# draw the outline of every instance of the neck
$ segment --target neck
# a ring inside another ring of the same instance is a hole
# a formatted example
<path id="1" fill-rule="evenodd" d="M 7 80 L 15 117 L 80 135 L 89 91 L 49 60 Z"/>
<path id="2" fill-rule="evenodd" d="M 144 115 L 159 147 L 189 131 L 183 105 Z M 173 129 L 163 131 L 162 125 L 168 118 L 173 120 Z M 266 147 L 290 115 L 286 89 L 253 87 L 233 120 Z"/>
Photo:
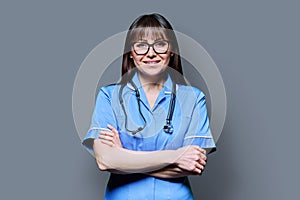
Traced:
<path id="1" fill-rule="evenodd" d="M 145 91 L 154 90 L 152 89 L 160 91 L 162 88 L 167 78 L 167 73 L 162 73 L 161 75 L 153 77 L 147 77 L 142 75 L 144 74 L 138 73 L 139 79 L 144 90 Z"/>

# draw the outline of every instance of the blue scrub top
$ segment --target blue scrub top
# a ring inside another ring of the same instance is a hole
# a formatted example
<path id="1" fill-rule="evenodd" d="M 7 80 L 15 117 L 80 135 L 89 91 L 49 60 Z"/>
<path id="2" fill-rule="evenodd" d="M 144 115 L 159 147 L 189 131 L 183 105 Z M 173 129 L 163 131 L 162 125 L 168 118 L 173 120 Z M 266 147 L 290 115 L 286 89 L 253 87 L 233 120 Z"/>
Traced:
<path id="1" fill-rule="evenodd" d="M 126 119 L 119 101 L 119 92 L 121 85 L 112 85 L 101 88 L 98 94 L 90 128 L 83 142 L 87 149 L 92 152 L 93 139 L 98 138 L 99 128 L 106 128 L 109 123 L 118 130 L 123 148 L 138 151 L 148 151 L 177 149 L 183 146 L 190 145 L 197 145 L 203 148 L 211 148 L 215 149 L 215 144 L 210 131 L 205 98 L 204 94 L 198 88 L 176 84 L 176 98 L 173 116 L 171 122 L 174 129 L 172 134 L 164 132 L 163 127 L 166 123 L 172 91 L 172 81 L 169 75 L 152 108 L 150 106 L 147 100 L 146 95 L 139 80 L 137 72 L 133 77 L 132 80 L 139 90 L 141 102 L 140 104 L 141 110 L 146 120 L 147 125 L 143 130 L 133 135 L 125 130 L 125 120 L 127 120 L 127 128 L 130 130 L 135 130 L 140 127 L 143 127 L 144 122 L 139 112 L 136 95 L 133 87 L 129 82 L 124 88 L 122 94 L 128 119 Z M 193 199 L 191 188 L 187 177 L 163 179 L 157 178 L 142 174 L 129 174 L 123 175 L 111 173 L 107 188 L 106 189 L 105 199 L 110 200 L 122 200 L 126 199 L 131 200 L 155 200 L 163 200 L 168 199 L 177 200 L 189 200 Z"/>

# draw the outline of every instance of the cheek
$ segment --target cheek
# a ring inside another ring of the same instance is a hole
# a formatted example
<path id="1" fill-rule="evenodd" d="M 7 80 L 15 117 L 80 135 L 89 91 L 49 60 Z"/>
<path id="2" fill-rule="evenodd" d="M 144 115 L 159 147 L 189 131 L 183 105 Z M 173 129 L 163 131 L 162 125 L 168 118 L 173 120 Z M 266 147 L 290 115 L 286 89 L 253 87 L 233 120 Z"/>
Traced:
<path id="1" fill-rule="evenodd" d="M 163 61 L 164 59 L 164 64 L 168 65 L 170 61 L 170 55 L 165 57 L 164 57 Z"/>
<path id="2" fill-rule="evenodd" d="M 140 58 L 137 56 L 133 56 L 133 58 L 132 58 L 135 64 L 140 63 L 141 62 L 141 58 Z"/>

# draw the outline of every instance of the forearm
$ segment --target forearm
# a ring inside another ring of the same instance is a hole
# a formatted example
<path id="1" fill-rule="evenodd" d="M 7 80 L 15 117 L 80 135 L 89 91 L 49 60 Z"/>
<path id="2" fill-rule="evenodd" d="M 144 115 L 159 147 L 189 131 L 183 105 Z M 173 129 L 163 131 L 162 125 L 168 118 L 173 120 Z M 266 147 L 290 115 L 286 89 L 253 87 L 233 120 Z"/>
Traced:
<path id="1" fill-rule="evenodd" d="M 102 143 L 99 139 L 95 139 L 94 142 L 94 147 L 93 145 L 96 161 L 100 169 L 103 170 L 113 171 L 116 170 L 115 172 L 133 173 L 144 173 L 153 171 L 161 169 L 169 165 L 174 163 L 179 156 L 178 152 L 175 150 L 164 150 L 147 152 L 139 151 L 133 151 L 122 148 L 116 146 L 112 146 L 112 147 Z"/>
<path id="2" fill-rule="evenodd" d="M 199 175 L 197 173 L 185 170 L 175 165 L 170 165 L 161 169 L 150 172 L 143 173 L 148 175 L 159 178 L 175 178 L 184 177 L 190 175 Z M 113 169 L 110 169 L 106 171 L 108 171 L 112 173 L 119 174 L 130 174 L 132 173 L 126 172 L 125 172 Z"/>
<path id="3" fill-rule="evenodd" d="M 190 175 L 199 175 L 197 173 L 185 170 L 175 165 L 170 165 L 161 169 L 150 172 L 144 173 L 146 174 L 154 177 L 161 178 L 175 178 L 184 177 Z"/>

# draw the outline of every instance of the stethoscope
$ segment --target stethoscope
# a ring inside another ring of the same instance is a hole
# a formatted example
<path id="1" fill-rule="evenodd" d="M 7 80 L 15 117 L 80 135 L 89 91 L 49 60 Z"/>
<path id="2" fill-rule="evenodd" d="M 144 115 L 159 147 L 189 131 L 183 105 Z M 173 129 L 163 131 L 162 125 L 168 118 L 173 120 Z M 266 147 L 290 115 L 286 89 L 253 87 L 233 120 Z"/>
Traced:
<path id="1" fill-rule="evenodd" d="M 123 99 L 122 94 L 125 84 L 122 84 L 119 91 L 119 100 L 125 116 L 125 127 L 126 131 L 130 132 L 133 134 L 135 134 L 141 131 L 146 127 L 147 123 L 145 118 L 142 112 L 141 111 L 140 103 L 141 99 L 140 98 L 140 94 L 138 89 L 136 85 L 130 80 L 129 82 L 134 88 L 137 100 L 139 113 L 142 118 L 144 122 L 144 124 L 142 127 L 138 127 L 138 129 L 134 130 L 132 130 L 128 129 L 127 124 L 127 114 L 125 108 Z M 174 111 L 176 95 L 176 85 L 173 81 L 172 83 L 172 90 L 168 113 L 166 120 L 166 124 L 163 126 L 163 130 L 167 133 L 172 134 L 174 129 L 171 123 L 172 118 Z"/>

